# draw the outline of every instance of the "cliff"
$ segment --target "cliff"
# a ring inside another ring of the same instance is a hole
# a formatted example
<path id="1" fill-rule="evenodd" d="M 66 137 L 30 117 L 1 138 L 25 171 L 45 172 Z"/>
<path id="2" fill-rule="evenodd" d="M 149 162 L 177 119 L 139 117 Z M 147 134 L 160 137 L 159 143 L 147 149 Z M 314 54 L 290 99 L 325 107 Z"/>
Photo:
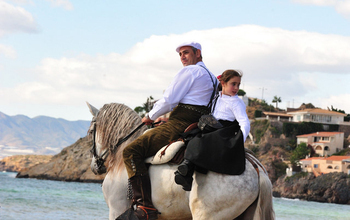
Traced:
<path id="1" fill-rule="evenodd" d="M 0 161 L 0 171 L 15 172 L 19 172 L 20 170 L 28 168 L 38 164 L 45 163 L 49 162 L 53 156 L 51 155 L 18 155 L 14 156 L 11 156 L 7 157 Z"/>
<path id="2" fill-rule="evenodd" d="M 282 197 L 294 199 L 297 198 L 303 200 L 311 201 L 332 203 L 343 204 L 350 204 L 350 175 L 334 172 L 316 177 L 311 173 L 299 173 L 294 175 L 290 177 L 282 176 L 273 184 L 273 197 Z"/>
<path id="3" fill-rule="evenodd" d="M 17 174 L 17 178 L 32 178 L 52 180 L 66 181 L 89 182 L 102 182 L 104 178 L 104 175 L 96 175 L 91 171 L 90 166 L 91 158 L 90 153 L 90 149 L 92 142 L 87 140 L 87 136 L 83 138 L 81 138 L 73 144 L 65 148 L 58 154 L 52 157 L 51 160 L 46 163 L 42 163 L 22 170 Z"/>

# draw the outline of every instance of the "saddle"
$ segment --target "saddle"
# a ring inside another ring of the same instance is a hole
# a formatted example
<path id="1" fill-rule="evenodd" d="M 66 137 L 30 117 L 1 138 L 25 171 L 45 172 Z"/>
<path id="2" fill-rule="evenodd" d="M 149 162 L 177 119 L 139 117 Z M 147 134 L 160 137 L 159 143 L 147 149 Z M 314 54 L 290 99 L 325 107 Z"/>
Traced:
<path id="1" fill-rule="evenodd" d="M 161 148 L 154 156 L 147 158 L 146 157 L 145 163 L 152 164 L 162 164 L 166 163 L 179 164 L 183 161 L 186 147 L 186 143 L 188 140 L 184 137 L 191 133 L 195 134 L 199 132 L 198 129 L 198 123 L 193 123 L 186 128 L 184 132 L 178 140 L 171 142 L 167 145 Z"/>

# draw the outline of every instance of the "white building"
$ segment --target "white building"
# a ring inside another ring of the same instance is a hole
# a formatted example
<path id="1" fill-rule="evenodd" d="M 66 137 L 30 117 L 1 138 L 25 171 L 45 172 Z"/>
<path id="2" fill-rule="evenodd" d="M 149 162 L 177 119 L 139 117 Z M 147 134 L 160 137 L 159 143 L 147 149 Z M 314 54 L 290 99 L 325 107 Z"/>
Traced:
<path id="1" fill-rule="evenodd" d="M 305 143 L 308 145 L 310 144 L 318 155 L 323 156 L 329 156 L 343 149 L 344 141 L 344 133 L 342 132 L 315 132 L 317 133 L 306 134 L 297 136 L 297 146 L 301 143 Z"/>
<path id="2" fill-rule="evenodd" d="M 315 108 L 313 109 L 306 109 L 290 112 L 288 112 L 288 114 L 293 116 L 292 122 L 310 122 L 328 124 L 341 124 L 344 122 L 344 118 L 346 114 L 333 111 L 330 111 L 322 109 Z"/>

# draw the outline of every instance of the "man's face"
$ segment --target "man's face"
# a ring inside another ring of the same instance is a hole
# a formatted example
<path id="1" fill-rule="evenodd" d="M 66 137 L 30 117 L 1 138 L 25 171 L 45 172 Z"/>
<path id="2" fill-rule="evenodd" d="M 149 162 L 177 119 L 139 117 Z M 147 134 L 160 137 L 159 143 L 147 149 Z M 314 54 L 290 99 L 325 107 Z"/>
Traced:
<path id="1" fill-rule="evenodd" d="M 199 61 L 200 55 L 200 50 L 197 50 L 195 54 L 191 46 L 183 46 L 185 47 L 181 47 L 179 51 L 180 58 L 183 65 L 183 66 L 194 65 Z"/>

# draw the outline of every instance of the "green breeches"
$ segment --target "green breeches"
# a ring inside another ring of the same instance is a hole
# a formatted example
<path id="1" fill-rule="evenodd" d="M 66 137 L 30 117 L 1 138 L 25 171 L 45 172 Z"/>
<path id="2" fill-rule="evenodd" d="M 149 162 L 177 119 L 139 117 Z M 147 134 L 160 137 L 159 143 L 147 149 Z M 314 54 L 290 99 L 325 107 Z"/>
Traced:
<path id="1" fill-rule="evenodd" d="M 177 140 L 184 131 L 189 125 L 198 121 L 201 115 L 209 113 L 207 106 L 190 106 L 190 108 L 187 108 L 182 105 L 178 105 L 171 113 L 168 122 L 152 129 L 139 137 L 128 145 L 123 152 L 123 157 L 129 178 L 130 178 L 136 175 L 140 175 L 144 174 L 148 172 L 146 165 L 144 161 L 147 158 L 153 156 L 163 147 L 168 144 L 172 141 Z"/>

